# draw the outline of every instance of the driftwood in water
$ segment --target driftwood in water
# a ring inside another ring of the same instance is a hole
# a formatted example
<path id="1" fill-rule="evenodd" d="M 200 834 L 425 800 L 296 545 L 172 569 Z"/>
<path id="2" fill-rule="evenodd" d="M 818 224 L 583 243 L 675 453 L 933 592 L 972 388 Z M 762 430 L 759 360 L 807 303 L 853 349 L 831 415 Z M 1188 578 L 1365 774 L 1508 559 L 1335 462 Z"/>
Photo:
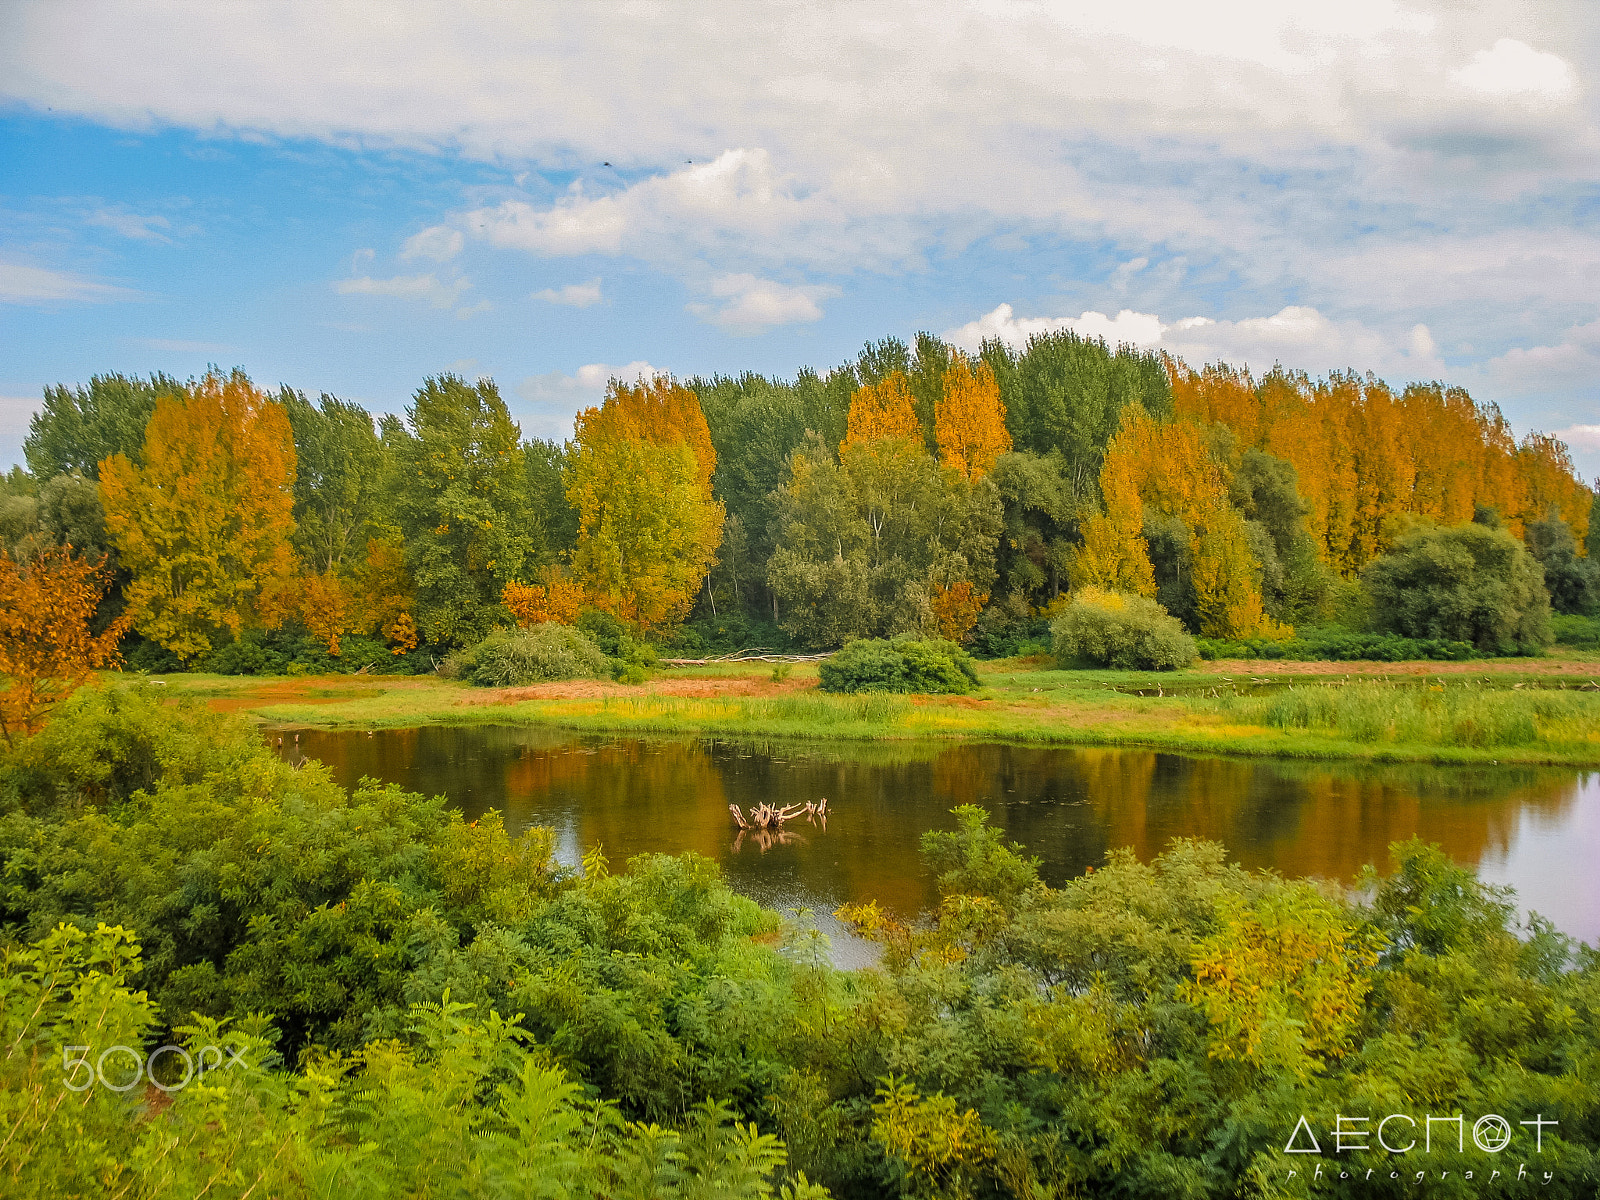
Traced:
<path id="1" fill-rule="evenodd" d="M 804 816 L 809 820 L 821 819 L 825 823 L 827 812 L 827 799 L 823 798 L 817 802 L 795 803 L 779 808 L 764 803 L 754 806 L 746 814 L 735 805 L 729 805 L 731 814 L 740 829 L 781 830 L 784 822 Z"/>

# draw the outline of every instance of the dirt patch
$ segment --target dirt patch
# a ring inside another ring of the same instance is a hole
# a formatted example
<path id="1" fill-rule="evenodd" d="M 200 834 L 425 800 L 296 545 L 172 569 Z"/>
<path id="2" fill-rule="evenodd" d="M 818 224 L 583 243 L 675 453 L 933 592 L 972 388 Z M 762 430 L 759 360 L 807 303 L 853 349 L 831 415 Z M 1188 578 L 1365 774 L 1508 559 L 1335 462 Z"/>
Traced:
<path id="1" fill-rule="evenodd" d="M 383 689 L 375 687 L 343 688 L 331 691 L 326 684 L 295 681 L 265 684 L 242 691 L 206 697 L 205 702 L 212 711 L 232 713 L 278 704 L 316 705 L 335 704 L 376 695 Z"/>

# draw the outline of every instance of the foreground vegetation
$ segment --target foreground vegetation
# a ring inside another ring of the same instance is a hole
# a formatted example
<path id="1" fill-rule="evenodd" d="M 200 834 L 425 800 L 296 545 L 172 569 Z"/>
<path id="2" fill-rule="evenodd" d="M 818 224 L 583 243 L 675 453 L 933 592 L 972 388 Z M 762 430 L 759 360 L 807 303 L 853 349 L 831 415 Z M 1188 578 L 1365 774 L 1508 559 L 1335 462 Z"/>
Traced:
<path id="1" fill-rule="evenodd" d="M 1600 957 L 1539 921 L 1519 929 L 1511 900 L 1418 842 L 1402 843 L 1360 894 L 1229 866 L 1221 846 L 1181 841 L 1147 864 L 1124 852 L 1057 890 L 972 807 L 922 842 L 941 900 L 919 925 L 901 926 L 870 903 L 840 913 L 884 948 L 876 970 L 837 972 L 819 935 L 731 893 L 706 860 L 647 856 L 613 866 L 592 846 L 579 872 L 556 863 L 547 831 L 511 838 L 492 813 L 469 826 L 437 801 L 374 785 L 346 794 L 319 767 L 282 764 L 243 721 L 129 689 L 78 692 L 42 731 L 0 754 L 0 1041 L 0 1176 L 6 1196 L 734 1196 L 946 1197 L 1339 1195 L 1338 1170 L 1362 1174 L 1368 1196 L 1487 1194 L 1589 1196 L 1600 1181 Z M 1510 1121 L 1511 1144 L 1499 1154 L 1435 1136 L 1428 1152 L 1332 1151 L 1335 1119 L 1493 1113 Z M 152 1082 L 133 1079 L 132 1059 L 166 1044 L 185 1047 L 207 1073 L 187 1080 L 179 1054 L 165 1051 Z M 1323 1147 L 1321 1158 L 1283 1153 L 1302 1115 Z"/>

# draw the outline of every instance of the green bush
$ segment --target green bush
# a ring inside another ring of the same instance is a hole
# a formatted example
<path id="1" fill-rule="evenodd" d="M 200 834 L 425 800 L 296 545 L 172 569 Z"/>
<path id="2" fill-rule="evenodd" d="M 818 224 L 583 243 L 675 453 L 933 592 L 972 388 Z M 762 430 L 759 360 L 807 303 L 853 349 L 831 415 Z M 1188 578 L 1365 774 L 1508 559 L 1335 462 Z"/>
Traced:
<path id="1" fill-rule="evenodd" d="M 1557 644 L 1591 650 L 1600 649 L 1600 618 L 1584 616 L 1558 614 L 1551 617 L 1551 628 Z"/>
<path id="2" fill-rule="evenodd" d="M 1367 565 L 1361 579 L 1372 600 L 1372 618 L 1378 629 L 1413 638 L 1470 642 L 1485 654 L 1539 654 L 1551 640 L 1549 599 L 1540 565 L 1509 532 L 1478 524 L 1420 529 L 1403 538 L 1393 552 Z"/>
<path id="3" fill-rule="evenodd" d="M 1361 633 L 1337 628 L 1303 629 L 1294 638 L 1280 641 L 1257 639 L 1234 640 L 1198 638 L 1197 645 L 1202 659 L 1271 659 L 1295 661 L 1385 661 L 1446 660 L 1457 661 L 1481 657 L 1471 643 L 1438 639 L 1414 639 L 1393 634 Z"/>
<path id="4" fill-rule="evenodd" d="M 910 635 L 901 635 L 889 640 L 861 639 L 850 643 L 820 665 L 821 690 L 839 693 L 881 692 L 935 694 L 961 694 L 977 690 L 979 683 L 972 658 L 955 643 L 941 639 L 919 640 Z"/>
<path id="5" fill-rule="evenodd" d="M 612 673 L 612 664 L 600 648 L 581 630 L 547 621 L 524 629 L 496 629 L 461 659 L 459 674 L 480 686 L 505 687 L 576 678 L 604 678 Z"/>
<path id="6" fill-rule="evenodd" d="M 1103 591 L 1093 587 L 1082 589 L 1052 624 L 1053 650 L 1060 667 L 1084 663 L 1125 669 L 1148 670 L 1178 669 L 1190 665 L 1197 656 L 1196 642 L 1175 619 L 1155 600 L 1129 594 Z"/>

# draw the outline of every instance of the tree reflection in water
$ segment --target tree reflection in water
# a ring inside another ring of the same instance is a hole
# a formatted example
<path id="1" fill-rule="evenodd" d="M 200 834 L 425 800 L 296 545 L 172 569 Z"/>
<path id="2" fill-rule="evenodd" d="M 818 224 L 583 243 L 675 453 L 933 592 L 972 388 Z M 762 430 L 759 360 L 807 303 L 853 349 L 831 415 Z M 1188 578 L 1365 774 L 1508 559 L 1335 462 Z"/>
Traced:
<path id="1" fill-rule="evenodd" d="M 1532 883 L 1531 873 L 1572 879 L 1569 900 L 1555 890 L 1540 908 L 1564 929 L 1593 941 L 1600 935 L 1600 904 L 1583 844 L 1600 798 L 1591 776 L 1567 769 L 1310 763 L 1175 755 L 1151 751 L 937 743 L 812 743 L 580 737 L 528 728 L 477 726 L 355 732 L 301 731 L 301 744 L 283 750 L 321 759 L 345 785 L 368 775 L 422 792 L 445 794 L 470 816 L 497 807 L 512 828 L 551 825 L 569 862 L 597 844 L 614 860 L 646 852 L 694 852 L 719 861 L 733 885 L 772 906 L 806 905 L 824 913 L 847 901 L 872 899 L 901 916 L 915 915 L 933 896 L 917 847 L 923 830 L 952 827 L 951 807 L 972 802 L 991 811 L 994 824 L 1039 857 L 1046 882 L 1057 883 L 1103 861 L 1108 850 L 1126 845 L 1148 859 L 1178 836 L 1219 840 L 1243 866 L 1349 881 L 1365 863 L 1386 864 L 1388 843 L 1418 834 L 1466 865 L 1501 864 L 1501 882 Z M 828 796 L 832 831 L 757 830 L 731 838 L 729 807 L 806 805 Z M 1539 854 L 1525 853 L 1532 830 L 1542 831 Z"/>

